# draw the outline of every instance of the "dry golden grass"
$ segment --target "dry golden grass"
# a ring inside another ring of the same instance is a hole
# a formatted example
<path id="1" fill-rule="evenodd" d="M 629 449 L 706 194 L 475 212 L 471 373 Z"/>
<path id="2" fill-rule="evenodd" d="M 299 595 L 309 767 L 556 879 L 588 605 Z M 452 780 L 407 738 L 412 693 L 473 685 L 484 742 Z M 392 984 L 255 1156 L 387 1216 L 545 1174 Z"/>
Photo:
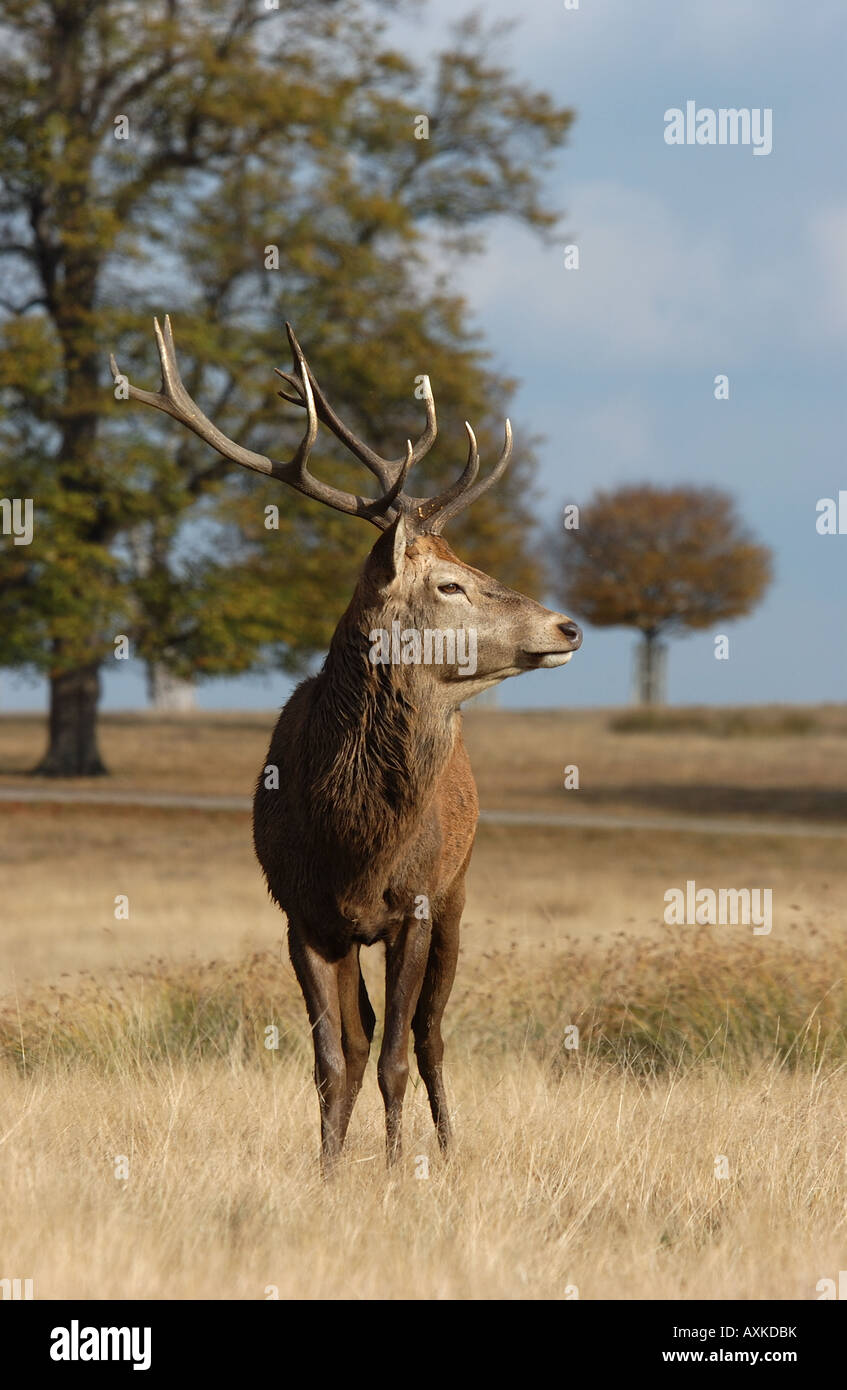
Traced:
<path id="1" fill-rule="evenodd" d="M 450 1075 L 458 1129 L 458 1147 L 446 1166 L 437 1156 L 421 1086 L 412 1090 L 406 1107 L 407 1158 L 390 1177 L 383 1168 L 381 1108 L 372 1076 L 361 1096 L 346 1157 L 334 1183 L 321 1184 L 315 1162 L 316 1104 L 306 1059 L 284 1053 L 272 1065 L 253 1064 L 238 1043 L 216 1059 L 147 1061 L 130 1054 L 112 1071 L 72 1062 L 24 1074 L 8 1065 L 0 1069 L 0 1109 L 5 1117 L 0 1172 L 4 1199 L 0 1230 L 5 1271 L 33 1278 L 39 1298 L 265 1298 L 276 1288 L 281 1298 L 565 1298 L 697 1298 L 815 1298 L 815 1284 L 843 1266 L 845 1229 L 843 1072 L 832 1066 L 787 1071 L 762 1061 L 741 1078 L 730 1078 L 716 1065 L 702 1065 L 646 1083 L 635 1074 L 593 1062 L 557 1073 L 527 1050 L 506 1054 L 498 1063 L 455 1046 Z M 120 1155 L 128 1159 L 128 1178 L 114 1176 Z M 727 1156 L 728 1177 L 715 1177 L 719 1155 Z M 429 1159 L 428 1178 L 417 1178 L 422 1155 Z"/>
<path id="2" fill-rule="evenodd" d="M 17 804 L 1 806 L 4 951 L 0 960 L 0 1276 L 35 1279 L 35 1297 L 262 1298 L 275 1285 L 281 1297 L 564 1298 L 575 1285 L 584 1298 L 816 1298 L 816 1283 L 844 1268 L 847 1236 L 844 1147 L 847 1112 L 847 950 L 843 925 L 847 869 L 840 841 L 482 826 L 473 860 L 457 984 L 447 1012 L 447 1076 L 459 1142 L 448 1165 L 438 1155 L 423 1089 L 414 1079 L 407 1101 L 405 1162 L 394 1175 L 384 1172 L 382 1107 L 371 1063 L 338 1179 L 325 1187 L 316 1169 L 318 1124 L 305 1012 L 286 957 L 283 918 L 267 900 L 252 853 L 248 817 L 242 814 Z M 703 727 L 672 733 L 615 733 L 605 715 L 485 715 L 468 721 L 473 758 L 486 805 L 560 810 L 588 790 L 595 807 L 749 811 L 751 793 L 774 798 L 766 817 L 811 815 L 837 824 L 844 743 L 836 718 L 811 732 L 720 739 Z M 180 721 L 107 721 L 104 743 L 120 785 L 232 794 L 249 790 L 271 719 L 194 720 L 190 739 Z M 702 885 L 773 888 L 774 933 L 755 938 L 749 928 L 667 928 L 662 894 L 690 877 Z M 34 723 L 0 720 L 0 766 L 24 768 L 37 751 Z M 557 764 L 579 763 L 583 791 L 559 790 Z M 365 973 L 379 1014 L 380 951 L 366 952 Z M 130 897 L 129 921 L 114 919 L 115 894 Z M 580 1025 L 580 1050 L 564 1047 L 566 1025 Z M 268 1024 L 281 1028 L 277 1052 L 263 1046 Z M 114 1177 L 117 1156 L 128 1157 L 129 1178 Z M 429 1177 L 415 1178 L 418 1155 L 429 1158 Z M 728 1178 L 715 1177 L 716 1156 L 728 1159 Z M 10 725 L 27 734 L 14 750 Z"/>
<path id="3" fill-rule="evenodd" d="M 285 920 L 268 899 L 253 852 L 248 814 L 76 805 L 2 805 L 0 819 L 7 830 L 0 841 L 0 871 L 3 875 L 3 950 L 0 954 L 0 993 L 67 973 L 132 966 L 155 954 L 177 961 L 188 955 L 234 957 L 283 941 Z M 847 864 L 840 841 L 662 834 L 482 825 L 468 876 L 468 901 L 463 919 L 461 979 L 491 952 L 515 947 L 534 964 L 567 936 L 606 943 L 620 930 L 658 940 L 679 941 L 680 930 L 663 924 L 664 892 L 693 878 L 705 886 L 772 887 L 774 903 L 774 936 L 780 940 L 792 927 L 807 934 L 834 931 L 843 917 L 842 905 L 847 891 Z M 129 920 L 115 920 L 115 896 L 129 897 Z M 749 938 L 751 930 L 737 927 L 719 930 Z"/>
<path id="4" fill-rule="evenodd" d="M 700 928 L 684 943 L 655 943 L 622 934 L 603 948 L 570 941 L 533 964 L 518 950 L 491 953 L 457 985 L 448 1017 L 447 1033 L 475 1056 L 499 1059 L 520 1054 L 542 1061 L 557 1075 L 597 1062 L 646 1078 L 681 1072 L 707 1062 L 718 1064 L 726 1076 L 736 1078 L 762 1058 L 789 1069 L 847 1065 L 847 944 L 842 939 L 817 942 L 721 939 L 709 928 Z M 264 951 L 233 961 L 150 961 L 132 970 L 74 976 L 70 985 L 41 984 L 0 1004 L 0 1061 L 16 1065 L 23 1074 L 67 1063 L 83 1063 L 109 1075 L 162 1063 L 215 1061 L 224 1057 L 270 1064 L 277 1052 L 302 1058 L 310 1055 L 301 999 L 290 969 L 282 968 L 277 951 Z M 368 989 L 381 1011 L 381 984 L 371 969 Z M 265 1045 L 266 1029 L 273 1024 L 279 1029 L 279 1043 L 270 1053 Z M 565 1031 L 576 1024 L 580 1032 L 579 1047 L 568 1046 Z"/>
<path id="5" fill-rule="evenodd" d="M 814 1299 L 816 1283 L 841 1268 L 847 1227 L 843 1140 L 847 1118 L 847 947 L 826 942 L 815 952 L 785 944 L 754 961 L 741 943 L 726 947 L 704 931 L 682 953 L 631 940 L 602 951 L 572 948 L 532 971 L 514 953 L 490 958 L 483 978 L 465 982 L 451 1015 L 449 1076 L 458 1132 L 457 1148 L 446 1164 L 437 1153 L 422 1086 L 413 1078 L 406 1111 L 406 1158 L 390 1176 L 383 1167 L 382 1107 L 370 1068 L 339 1174 L 325 1185 L 316 1170 L 317 1109 L 297 987 L 270 953 L 236 965 L 153 965 L 105 984 L 91 977 L 63 991 L 45 987 L 0 1014 L 0 1182 L 5 1198 L 0 1223 L 4 1270 L 34 1281 L 37 1297 L 132 1298 L 432 1298 L 735 1298 Z M 564 1047 L 564 1027 L 577 1020 L 583 1029 L 578 1051 Z M 270 1023 L 279 1027 L 279 1050 L 263 1046 Z"/>
<path id="6" fill-rule="evenodd" d="M 462 1058 L 451 1069 L 460 1130 L 456 1155 L 446 1167 L 433 1155 L 427 1180 L 416 1180 L 412 1155 L 434 1152 L 422 1097 L 415 1091 L 406 1109 L 411 1158 L 390 1178 L 383 1169 L 375 1087 L 366 1086 L 349 1156 L 334 1184 L 323 1186 L 315 1174 L 313 1090 L 305 1067 L 286 1062 L 269 1072 L 224 1062 L 154 1067 L 130 1077 L 71 1072 L 63 1082 L 0 1073 L 0 1099 L 9 1135 L 0 1155 L 4 1201 L 0 1229 L 4 1269 L 34 1279 L 38 1298 L 260 1298 L 275 1284 L 282 1298 L 564 1298 L 575 1284 L 581 1298 L 814 1298 L 816 1282 L 843 1267 L 845 1233 L 843 1171 L 844 1091 L 830 1074 L 779 1075 L 764 1066 L 741 1087 L 728 1085 L 716 1069 L 644 1088 L 633 1079 L 591 1071 L 555 1080 L 536 1063 L 517 1055 L 498 1072 Z M 115 1157 L 129 1157 L 129 1179 L 115 1178 Z M 729 1178 L 715 1179 L 715 1156 L 728 1157 Z"/>
<path id="7" fill-rule="evenodd" d="M 471 703 L 465 715 L 465 733 L 484 808 L 557 811 L 588 810 L 737 815 L 847 823 L 847 795 L 843 771 L 847 754 L 847 707 L 839 706 L 762 710 L 668 712 L 673 733 L 622 732 L 614 727 L 621 714 L 613 710 L 575 710 L 514 712 L 475 710 Z M 62 787 L 134 789 L 195 795 L 250 795 L 264 761 L 276 715 L 272 712 L 246 712 L 238 714 L 208 713 L 166 717 L 140 714 L 112 714 L 102 718 L 101 748 L 112 775 L 109 779 L 61 782 Z M 0 786 L 38 786 L 26 774 L 44 750 L 44 720 L 34 716 L 0 716 Z M 564 790 L 563 768 L 579 766 L 580 790 Z M 740 722 L 747 735 L 725 733 Z"/>

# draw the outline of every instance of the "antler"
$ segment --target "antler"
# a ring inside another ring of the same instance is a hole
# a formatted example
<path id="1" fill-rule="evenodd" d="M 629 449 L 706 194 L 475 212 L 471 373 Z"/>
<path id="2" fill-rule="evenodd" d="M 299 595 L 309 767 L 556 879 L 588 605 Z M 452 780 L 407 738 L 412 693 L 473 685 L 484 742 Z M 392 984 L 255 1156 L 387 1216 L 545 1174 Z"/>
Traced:
<path id="1" fill-rule="evenodd" d="M 345 446 L 351 452 L 375 474 L 385 492 L 395 485 L 398 473 L 402 468 L 405 472 L 406 459 L 388 460 L 383 458 L 356 436 L 339 418 L 320 387 L 306 360 L 298 341 L 290 324 L 286 323 L 285 327 L 295 362 L 301 366 L 300 377 L 274 369 L 276 374 L 288 383 L 297 394 L 293 395 L 281 390 L 277 394 L 288 402 L 300 406 L 306 405 L 303 389 L 304 368 L 318 416 Z M 437 425 L 434 401 L 428 377 L 425 377 L 424 398 L 427 420 L 426 427 L 414 447 L 409 465 L 419 462 L 431 448 L 437 436 Z"/>
<path id="2" fill-rule="evenodd" d="M 400 491 L 413 458 L 411 442 L 390 487 L 377 499 L 368 499 L 323 483 L 308 471 L 308 460 L 317 435 L 318 423 L 305 361 L 298 348 L 297 358 L 302 380 L 303 399 L 307 412 L 307 429 L 290 463 L 280 463 L 236 443 L 223 434 L 198 408 L 183 385 L 177 364 L 170 318 L 165 316 L 164 333 L 156 319 L 154 325 L 162 372 L 161 391 L 149 392 L 128 384 L 130 397 L 163 411 L 184 424 L 223 456 L 245 467 L 284 481 L 305 495 L 346 513 L 364 516 L 384 529 L 389 523 L 383 514 Z M 115 358 L 111 355 L 110 366 L 114 380 L 120 375 Z"/>
<path id="3" fill-rule="evenodd" d="M 485 478 L 475 481 L 479 466 L 476 440 L 470 424 L 465 420 L 465 425 L 469 438 L 469 453 L 468 462 L 462 475 L 453 485 L 433 499 L 415 499 L 415 506 L 423 521 L 433 518 L 423 529 L 432 534 L 440 534 L 446 522 L 470 505 L 488 490 L 503 474 L 510 460 L 512 451 L 512 433 L 510 421 L 506 418 L 504 430 L 504 447 L 494 468 Z"/>
<path id="4" fill-rule="evenodd" d="M 410 467 L 428 452 L 437 436 L 436 410 L 428 376 L 425 380 L 426 427 L 414 447 L 408 440 L 404 458 L 386 460 L 355 436 L 340 420 L 317 383 L 289 323 L 286 328 L 297 370 L 296 374 L 275 370 L 295 394 L 279 390 L 280 397 L 307 410 L 307 429 L 292 460 L 282 464 L 231 441 L 206 417 L 186 391 L 179 374 L 170 319 L 166 315 L 163 332 L 157 319 L 153 319 L 162 372 L 161 391 L 149 392 L 127 383 L 130 397 L 165 412 L 189 428 L 224 457 L 253 470 L 284 481 L 303 494 L 343 512 L 362 516 L 384 531 L 403 511 L 417 531 L 439 535 L 446 522 L 479 497 L 503 474 L 512 450 L 511 424 L 506 420 L 504 449 L 494 469 L 485 479 L 477 481 L 479 465 L 477 443 L 471 426 L 465 421 L 469 442 L 467 465 L 459 479 L 432 499 L 412 497 L 403 490 Z M 377 478 L 383 491 L 377 499 L 368 499 L 325 484 L 308 472 L 308 461 L 316 438 L 319 418 Z M 112 375 L 116 382 L 121 374 L 113 355 L 109 358 Z"/>
<path id="5" fill-rule="evenodd" d="M 479 467 L 477 442 L 470 423 L 464 422 L 469 441 L 468 459 L 462 475 L 449 487 L 433 498 L 414 497 L 404 492 L 397 493 L 394 515 L 401 509 L 417 521 L 417 529 L 432 534 L 440 534 L 446 522 L 463 510 L 491 487 L 505 471 L 512 453 L 512 434 L 510 421 L 506 418 L 504 448 L 492 472 L 484 480 L 476 481 Z M 385 460 L 357 438 L 338 417 L 320 387 L 310 367 L 306 363 L 306 371 L 319 417 L 345 446 L 372 470 L 385 488 L 393 484 L 401 461 Z M 412 451 L 411 464 L 420 462 L 438 436 L 434 400 L 428 375 L 424 380 L 427 426 Z M 291 403 L 304 406 L 305 402 L 300 381 L 293 375 L 274 369 L 297 394 L 278 391 L 279 396 Z M 285 325 L 295 360 L 306 361 L 290 324 Z"/>

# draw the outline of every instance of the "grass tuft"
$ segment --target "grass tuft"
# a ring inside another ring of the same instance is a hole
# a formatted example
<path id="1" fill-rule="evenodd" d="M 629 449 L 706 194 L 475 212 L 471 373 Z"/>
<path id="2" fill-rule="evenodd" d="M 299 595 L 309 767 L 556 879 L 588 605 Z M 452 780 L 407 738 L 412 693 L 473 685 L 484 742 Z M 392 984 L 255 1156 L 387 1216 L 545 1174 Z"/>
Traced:
<path id="1" fill-rule="evenodd" d="M 820 721 L 813 714 L 791 709 L 767 708 L 750 710 L 736 709 L 661 708 L 631 710 L 610 719 L 608 728 L 615 733 L 652 733 L 674 735 L 685 733 L 700 734 L 717 738 L 736 737 L 766 737 L 801 736 L 821 732 Z M 831 733 L 847 733 L 847 722 L 827 729 Z"/>
<path id="2" fill-rule="evenodd" d="M 529 966 L 515 949 L 487 954 L 485 970 L 456 990 L 446 1013 L 446 1033 L 469 1054 L 492 1056 L 527 1054 L 559 1071 L 591 1061 L 646 1078 L 715 1063 L 727 1074 L 742 1075 L 763 1061 L 791 1069 L 847 1064 L 847 944 L 814 949 L 757 938 L 727 944 L 706 927 L 680 945 L 621 936 L 606 948 L 572 943 L 552 954 L 544 966 Z M 80 1063 L 104 1074 L 142 1071 L 161 1062 L 194 1064 L 222 1058 L 239 1065 L 270 1066 L 282 1056 L 309 1056 L 309 1034 L 303 1004 L 289 967 L 272 952 L 257 952 L 236 963 L 217 961 L 167 966 L 160 960 L 107 982 L 83 976 L 70 991 L 43 990 L 0 1013 L 0 1057 L 26 1073 L 54 1064 Z M 579 1047 L 568 1047 L 566 1029 L 579 1028 Z M 269 1026 L 278 1028 L 278 1047 L 266 1047 Z"/>
<path id="3" fill-rule="evenodd" d="M 308 1045 L 300 999 L 284 968 L 272 953 L 255 953 L 239 963 L 191 962 L 174 967 L 159 960 L 106 982 L 82 975 L 70 991 L 51 987 L 35 993 L 25 1004 L 7 1005 L 0 1015 L 0 1056 L 26 1072 L 57 1064 L 82 1063 L 105 1075 L 139 1072 L 161 1062 L 199 1063 L 219 1059 L 269 1065 L 281 1056 L 299 1052 Z M 265 1031 L 273 1025 L 279 1030 L 276 1039 Z M 266 1041 L 278 1043 L 276 1047 L 265 1047 Z"/>

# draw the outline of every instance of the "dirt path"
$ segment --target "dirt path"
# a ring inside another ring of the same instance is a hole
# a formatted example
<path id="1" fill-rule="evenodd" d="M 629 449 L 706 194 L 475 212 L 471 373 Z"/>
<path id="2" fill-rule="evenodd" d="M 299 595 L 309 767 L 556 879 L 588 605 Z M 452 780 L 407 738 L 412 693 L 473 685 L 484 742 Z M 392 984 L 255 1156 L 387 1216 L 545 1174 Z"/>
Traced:
<path id="1" fill-rule="evenodd" d="M 757 821 L 739 818 L 641 815 L 609 815 L 601 813 L 566 813 L 483 810 L 479 820 L 485 824 L 555 828 L 594 829 L 613 832 L 627 830 L 741 836 L 804 837 L 822 839 L 847 839 L 847 826 L 826 826 L 803 822 Z M 115 789 L 99 791 L 53 788 L 0 788 L 0 802 L 24 804 L 38 803 L 69 804 L 248 813 L 251 808 L 251 798 L 230 796 L 195 796 L 153 793 Z"/>

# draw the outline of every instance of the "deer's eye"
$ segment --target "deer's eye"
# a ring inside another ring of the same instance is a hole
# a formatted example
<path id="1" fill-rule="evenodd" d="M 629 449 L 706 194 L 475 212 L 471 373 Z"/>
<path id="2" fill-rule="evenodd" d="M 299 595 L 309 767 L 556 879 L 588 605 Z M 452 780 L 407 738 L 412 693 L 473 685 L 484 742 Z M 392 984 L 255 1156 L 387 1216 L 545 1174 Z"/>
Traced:
<path id="1" fill-rule="evenodd" d="M 449 582 L 438 586 L 439 592 L 450 595 L 457 594 L 464 594 L 465 590 L 458 584 L 454 582 Z"/>

